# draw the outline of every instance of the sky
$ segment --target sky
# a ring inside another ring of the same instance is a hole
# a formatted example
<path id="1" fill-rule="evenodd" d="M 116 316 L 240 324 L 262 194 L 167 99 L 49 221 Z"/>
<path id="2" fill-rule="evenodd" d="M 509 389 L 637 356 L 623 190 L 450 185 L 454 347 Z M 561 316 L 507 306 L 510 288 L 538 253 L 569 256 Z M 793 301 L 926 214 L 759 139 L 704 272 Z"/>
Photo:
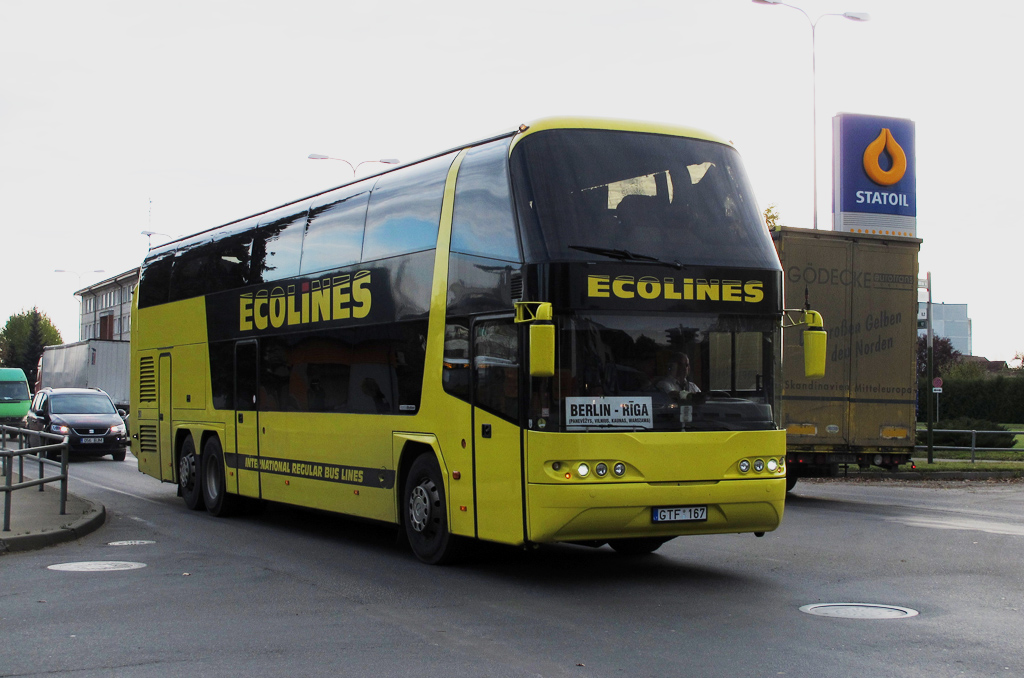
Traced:
<path id="1" fill-rule="evenodd" d="M 0 0 L 0 320 L 36 306 L 50 317 L 67 342 L 79 339 L 77 290 L 140 265 L 150 240 L 155 245 L 348 182 L 353 173 L 345 162 L 307 159 L 314 152 L 357 162 L 388 157 L 410 161 L 553 115 L 579 115 L 657 121 L 704 129 L 733 142 L 741 153 L 761 208 L 774 203 L 784 225 L 812 228 L 816 121 L 819 228 L 831 228 L 831 119 L 840 112 L 908 118 L 916 122 L 920 277 L 931 271 L 933 301 L 969 305 L 975 355 L 1008 362 L 1024 349 L 1024 318 L 1012 302 L 1017 277 L 1012 198 L 1019 194 L 1024 128 L 1019 122 L 1019 27 L 1024 21 L 1024 4 L 1016 2 L 961 3 L 902 0 L 794 0 L 816 23 L 816 77 L 812 77 L 812 23 L 796 9 L 741 0 L 564 0 L 388 2 L 220 0 Z M 829 13 L 868 12 L 872 20 L 858 23 Z"/>

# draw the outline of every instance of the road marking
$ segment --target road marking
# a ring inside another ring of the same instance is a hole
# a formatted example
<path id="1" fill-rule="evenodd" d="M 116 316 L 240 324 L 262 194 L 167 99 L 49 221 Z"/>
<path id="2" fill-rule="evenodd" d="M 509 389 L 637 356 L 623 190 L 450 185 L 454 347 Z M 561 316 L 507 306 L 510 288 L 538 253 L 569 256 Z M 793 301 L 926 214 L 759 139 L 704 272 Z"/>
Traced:
<path id="1" fill-rule="evenodd" d="M 1015 524 L 963 519 L 941 519 L 918 516 L 908 517 L 890 517 L 885 520 L 898 523 L 913 527 L 921 527 L 935 529 L 978 531 L 994 534 L 1014 536 L 1024 536 L 1024 526 Z"/>
<path id="2" fill-rule="evenodd" d="M 120 561 L 91 561 L 87 562 L 75 562 L 50 565 L 47 569 L 57 571 L 95 572 L 104 571 L 115 571 L 139 569 L 146 567 L 144 563 Z"/>

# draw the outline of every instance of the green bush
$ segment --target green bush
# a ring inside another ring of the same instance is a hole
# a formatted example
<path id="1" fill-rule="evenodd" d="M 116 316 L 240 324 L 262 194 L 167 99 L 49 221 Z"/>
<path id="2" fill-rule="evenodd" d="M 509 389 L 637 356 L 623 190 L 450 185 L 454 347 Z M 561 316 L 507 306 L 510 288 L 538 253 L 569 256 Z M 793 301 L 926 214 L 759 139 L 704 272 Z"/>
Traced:
<path id="1" fill-rule="evenodd" d="M 1017 424 L 1024 424 L 1024 377 L 1010 377 L 999 376 L 992 378 L 964 380 L 954 379 L 945 379 L 940 400 L 939 413 L 946 419 L 968 418 Z M 918 421 L 925 421 L 927 417 L 926 396 L 931 396 L 931 384 L 923 379 L 919 383 L 920 400 L 918 410 Z"/>
<path id="2" fill-rule="evenodd" d="M 1004 426 L 987 420 L 962 417 L 939 421 L 933 427 L 937 430 L 1007 431 Z M 1011 432 L 1005 433 L 977 433 L 975 443 L 975 448 L 1008 448 L 1014 446 L 1015 434 Z M 971 447 L 971 433 L 943 433 L 933 432 L 933 444 L 937 446 Z M 917 435 L 917 445 L 927 445 L 927 431 L 918 430 Z"/>

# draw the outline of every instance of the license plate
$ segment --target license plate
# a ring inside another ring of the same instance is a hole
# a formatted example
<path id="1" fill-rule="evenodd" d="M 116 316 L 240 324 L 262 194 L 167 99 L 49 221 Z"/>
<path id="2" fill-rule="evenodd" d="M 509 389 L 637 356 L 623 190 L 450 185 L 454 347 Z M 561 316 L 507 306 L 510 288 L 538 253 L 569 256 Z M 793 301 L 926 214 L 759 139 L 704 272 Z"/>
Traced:
<path id="1" fill-rule="evenodd" d="M 682 507 L 657 507 L 652 509 L 652 518 L 653 522 L 672 522 L 695 521 L 707 521 L 707 506 L 684 506 Z"/>
<path id="2" fill-rule="evenodd" d="M 103 443 L 104 439 L 103 437 L 81 437 L 81 443 L 86 444 L 98 444 Z"/>

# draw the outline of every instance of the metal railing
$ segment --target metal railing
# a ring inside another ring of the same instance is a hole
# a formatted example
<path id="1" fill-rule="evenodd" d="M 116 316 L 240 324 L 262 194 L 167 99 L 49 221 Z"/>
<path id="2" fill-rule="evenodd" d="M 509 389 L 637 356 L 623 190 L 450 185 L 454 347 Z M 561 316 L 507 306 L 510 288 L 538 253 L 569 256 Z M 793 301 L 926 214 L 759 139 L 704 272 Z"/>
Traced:
<path id="1" fill-rule="evenodd" d="M 16 490 L 37 486 L 42 493 L 45 483 L 60 482 L 60 494 L 59 515 L 66 515 L 68 468 L 68 437 L 3 425 L 0 425 L 0 469 L 4 478 L 4 485 L 0 488 L 4 493 L 4 507 L 3 532 L 9 532 L 12 507 L 12 493 Z M 39 463 L 38 478 L 25 480 L 25 462 L 26 458 L 32 463 Z M 41 443 L 44 438 L 61 442 L 45 445 L 27 446 L 30 435 Z M 60 468 L 60 475 L 44 476 L 44 466 L 56 466 Z M 15 457 L 19 464 L 19 483 L 13 483 Z M 60 451 L 60 461 L 49 459 L 47 453 Z M 8 448 L 16 442 L 19 449 Z"/>
<path id="2" fill-rule="evenodd" d="M 965 434 L 971 434 L 971 446 L 948 446 L 932 445 L 932 450 L 961 451 L 971 451 L 971 463 L 976 463 L 977 439 L 977 434 L 1009 434 L 1014 435 L 1019 434 L 1024 435 L 1024 432 L 1000 430 L 995 431 L 973 430 L 945 429 L 933 429 L 932 435 L 942 433 Z M 1011 452 L 1017 452 L 1024 453 L 1024 448 L 1014 447 L 1001 448 L 999 447 L 983 447 L 979 449 L 986 451 Z M 928 445 L 915 445 L 915 451 L 928 451 Z M 920 429 L 918 433 L 924 432 Z"/>

